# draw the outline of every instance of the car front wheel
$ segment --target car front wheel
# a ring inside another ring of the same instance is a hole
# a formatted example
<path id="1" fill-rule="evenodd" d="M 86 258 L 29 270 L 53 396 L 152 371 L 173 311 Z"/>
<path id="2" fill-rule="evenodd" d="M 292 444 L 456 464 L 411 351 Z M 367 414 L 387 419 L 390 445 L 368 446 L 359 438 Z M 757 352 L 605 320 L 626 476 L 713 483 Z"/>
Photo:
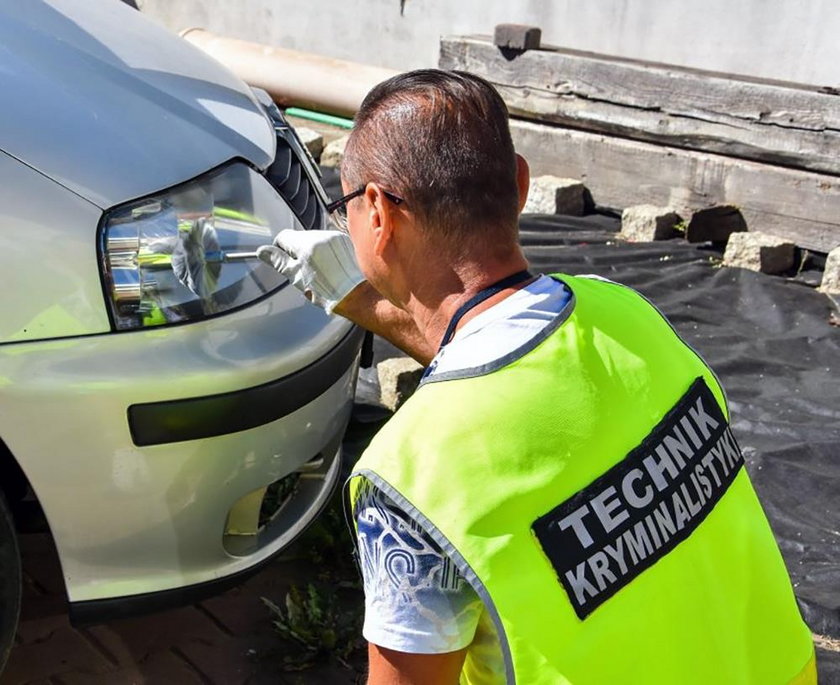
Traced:
<path id="1" fill-rule="evenodd" d="M 11 649 L 16 631 L 20 605 L 21 591 L 21 571 L 19 551 L 13 522 L 4 495 L 0 491 L 0 674 L 2 671 Z"/>

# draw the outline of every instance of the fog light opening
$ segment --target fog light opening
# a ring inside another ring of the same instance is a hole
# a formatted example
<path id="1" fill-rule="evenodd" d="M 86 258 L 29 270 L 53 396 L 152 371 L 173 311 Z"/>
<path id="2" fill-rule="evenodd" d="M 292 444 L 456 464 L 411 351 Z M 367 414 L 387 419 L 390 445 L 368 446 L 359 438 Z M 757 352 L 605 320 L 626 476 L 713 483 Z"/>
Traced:
<path id="1" fill-rule="evenodd" d="M 263 528 L 274 519 L 295 494 L 298 488 L 301 476 L 300 472 L 296 471 L 270 484 L 265 490 L 260 507 L 258 521 L 258 530 Z"/>
<path id="2" fill-rule="evenodd" d="M 299 466 L 296 470 L 269 484 L 251 491 L 238 499 L 228 512 L 222 542 L 225 551 L 234 556 L 246 556 L 254 553 L 265 546 L 277 543 L 284 547 L 303 531 L 321 509 L 338 478 L 340 467 L 340 450 L 331 442 L 327 448 Z"/>

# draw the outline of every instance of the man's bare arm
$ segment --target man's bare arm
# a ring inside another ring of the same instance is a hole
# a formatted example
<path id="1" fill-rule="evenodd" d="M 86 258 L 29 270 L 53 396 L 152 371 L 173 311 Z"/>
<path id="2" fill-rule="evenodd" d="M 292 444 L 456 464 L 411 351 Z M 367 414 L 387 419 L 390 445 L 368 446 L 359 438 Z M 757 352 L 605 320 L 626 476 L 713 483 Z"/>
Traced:
<path id="1" fill-rule="evenodd" d="M 387 300 L 366 281 L 355 288 L 335 306 L 333 312 L 386 339 L 425 366 L 429 364 L 435 353 L 434 349 L 420 332 L 412 318 L 404 311 Z"/>
<path id="2" fill-rule="evenodd" d="M 369 643 L 369 672 L 368 685 L 457 685 L 466 655 L 466 648 L 453 652 L 438 654 L 411 654 L 387 649 Z"/>

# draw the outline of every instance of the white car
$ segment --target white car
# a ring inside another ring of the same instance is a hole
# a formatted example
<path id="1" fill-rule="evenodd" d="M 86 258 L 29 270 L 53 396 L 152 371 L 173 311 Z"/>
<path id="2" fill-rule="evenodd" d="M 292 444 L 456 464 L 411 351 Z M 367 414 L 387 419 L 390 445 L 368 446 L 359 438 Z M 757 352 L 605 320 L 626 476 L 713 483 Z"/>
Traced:
<path id="1" fill-rule="evenodd" d="M 282 228 L 317 229 L 326 226 L 325 197 L 316 168 L 277 108 L 214 61 L 121 2 L 78 0 L 0 0 L 0 273 L 4 287 L 0 310 L 0 669 L 14 634 L 20 594 L 20 569 L 11 512 L 23 496 L 38 498 L 60 557 L 72 620 L 90 622 L 190 601 L 230 585 L 280 551 L 317 515 L 339 477 L 340 445 L 352 406 L 363 333 L 345 320 L 325 315 L 252 254 Z"/>

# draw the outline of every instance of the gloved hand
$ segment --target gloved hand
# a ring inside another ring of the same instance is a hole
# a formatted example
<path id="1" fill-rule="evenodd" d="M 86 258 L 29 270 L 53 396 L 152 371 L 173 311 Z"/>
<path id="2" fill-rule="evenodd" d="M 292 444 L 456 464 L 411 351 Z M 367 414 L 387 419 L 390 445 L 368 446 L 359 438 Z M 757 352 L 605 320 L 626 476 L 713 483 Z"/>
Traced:
<path id="1" fill-rule="evenodd" d="M 274 244 L 259 247 L 256 255 L 283 275 L 311 301 L 331 313 L 336 305 L 365 279 L 358 266 L 353 246 L 348 235 L 342 232 L 330 230 L 297 230 L 287 229 L 279 232 L 274 239 Z"/>

